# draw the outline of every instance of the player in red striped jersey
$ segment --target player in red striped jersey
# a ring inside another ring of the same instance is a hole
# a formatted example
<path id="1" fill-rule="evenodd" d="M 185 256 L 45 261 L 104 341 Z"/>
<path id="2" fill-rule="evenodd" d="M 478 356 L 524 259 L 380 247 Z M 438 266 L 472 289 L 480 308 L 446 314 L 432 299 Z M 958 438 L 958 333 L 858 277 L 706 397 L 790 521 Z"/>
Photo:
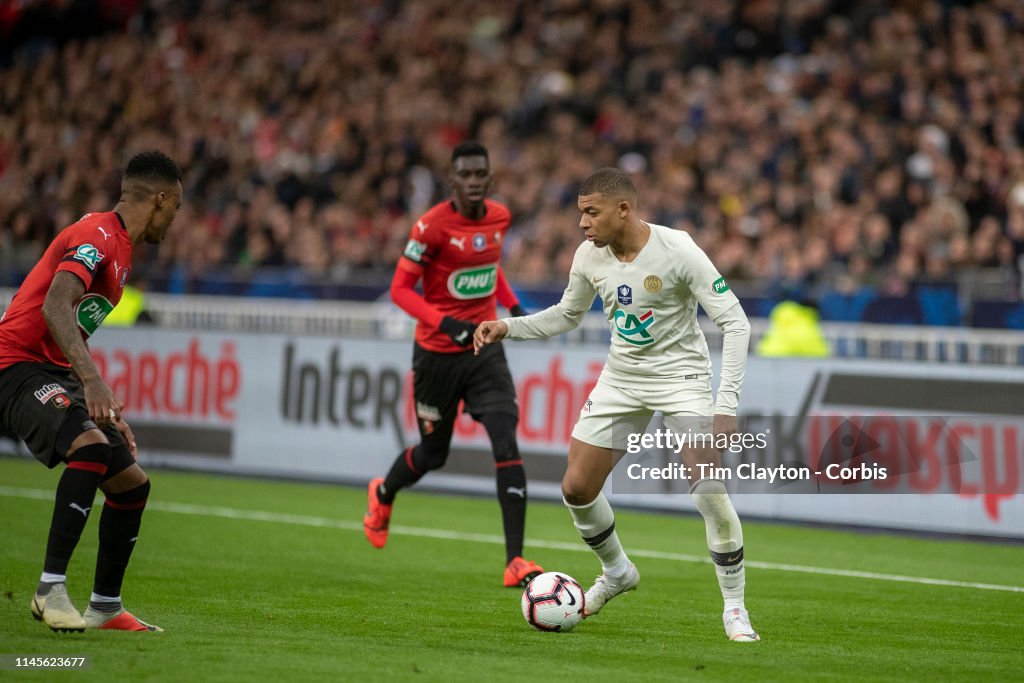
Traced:
<path id="1" fill-rule="evenodd" d="M 497 494 L 502 510 L 506 543 L 505 586 L 521 586 L 543 571 L 540 566 L 522 557 L 526 503 L 526 478 L 515 435 L 518 413 L 515 390 L 502 348 L 496 345 L 477 357 L 471 351 L 472 338 L 476 323 L 494 318 L 497 300 L 514 315 L 525 314 L 499 266 L 503 242 L 511 220 L 508 208 L 485 197 L 492 179 L 487 149 L 475 142 L 463 142 L 453 150 L 450 177 L 454 197 L 431 208 L 415 223 L 391 284 L 392 299 L 417 320 L 413 358 L 414 396 L 421 443 L 400 453 L 386 476 L 370 481 L 364 529 L 371 544 L 379 548 L 385 546 L 393 501 L 398 491 L 417 482 L 426 472 L 442 467 L 446 461 L 460 400 L 464 402 L 464 410 L 484 425 L 490 439 L 496 467 Z M 413 289 L 422 278 L 423 295 Z"/>
<path id="2" fill-rule="evenodd" d="M 133 247 L 141 243 L 157 244 L 163 239 L 176 214 L 182 198 L 181 173 L 176 164 L 161 152 L 145 152 L 131 158 L 122 177 L 120 201 L 111 212 L 92 213 L 60 232 L 26 278 L 0 322 L 0 427 L 22 438 L 39 461 L 51 468 L 62 462 L 67 463 L 58 484 L 42 576 L 31 605 L 32 615 L 55 631 L 79 631 L 90 628 L 148 631 L 161 630 L 124 611 L 120 595 L 124 574 L 137 538 L 151 483 L 137 462 L 135 438 L 121 415 L 123 405 L 100 376 L 85 343 L 119 301 L 130 271 Z M 106 495 L 99 525 L 99 545 L 92 597 L 83 617 L 67 595 L 66 570 L 88 518 L 97 487 Z"/>

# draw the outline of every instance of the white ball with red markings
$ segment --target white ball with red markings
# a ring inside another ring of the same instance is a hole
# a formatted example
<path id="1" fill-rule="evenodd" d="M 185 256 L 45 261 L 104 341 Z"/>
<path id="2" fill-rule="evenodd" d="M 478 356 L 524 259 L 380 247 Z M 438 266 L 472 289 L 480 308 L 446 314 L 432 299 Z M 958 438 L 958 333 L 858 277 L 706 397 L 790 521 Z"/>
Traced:
<path id="1" fill-rule="evenodd" d="M 546 572 L 535 577 L 524 590 L 521 601 L 522 613 L 527 622 L 537 630 L 564 632 L 573 629 L 583 618 L 585 603 L 584 591 L 578 582 L 566 574 L 559 572 Z"/>

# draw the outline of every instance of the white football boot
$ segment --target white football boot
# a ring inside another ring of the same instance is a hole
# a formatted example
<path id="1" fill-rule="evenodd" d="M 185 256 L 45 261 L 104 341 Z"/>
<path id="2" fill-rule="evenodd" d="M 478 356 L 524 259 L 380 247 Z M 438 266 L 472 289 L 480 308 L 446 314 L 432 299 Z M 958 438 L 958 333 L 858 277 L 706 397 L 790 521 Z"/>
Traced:
<path id="1" fill-rule="evenodd" d="M 43 622 L 54 631 L 71 632 L 80 632 L 85 630 L 86 626 L 84 619 L 72 603 L 67 593 L 66 585 L 63 583 L 53 584 L 47 596 L 34 595 L 31 605 L 31 612 L 35 619 Z"/>
<path id="2" fill-rule="evenodd" d="M 746 609 L 737 608 L 733 608 L 725 611 L 723 615 L 723 621 L 727 637 L 732 641 L 739 642 L 752 642 L 759 641 L 760 637 L 753 628 L 750 622 L 749 615 Z"/>
<path id="3" fill-rule="evenodd" d="M 584 618 L 597 614 L 610 599 L 622 593 L 637 589 L 640 577 L 635 565 L 630 564 L 626 573 L 621 577 L 613 577 L 605 573 L 597 577 L 595 583 L 585 594 L 585 605 Z"/>

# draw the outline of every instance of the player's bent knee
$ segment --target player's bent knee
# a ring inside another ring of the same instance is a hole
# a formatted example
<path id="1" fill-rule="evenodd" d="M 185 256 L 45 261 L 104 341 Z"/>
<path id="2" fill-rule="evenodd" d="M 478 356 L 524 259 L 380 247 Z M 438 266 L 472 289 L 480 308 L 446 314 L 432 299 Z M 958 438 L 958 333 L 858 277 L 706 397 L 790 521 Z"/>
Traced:
<path id="1" fill-rule="evenodd" d="M 444 466 L 450 451 L 446 448 L 431 448 L 421 447 L 422 451 L 420 454 L 421 461 L 417 463 L 419 469 L 424 472 L 439 469 Z"/>
<path id="2" fill-rule="evenodd" d="M 104 491 L 106 498 L 106 505 L 115 509 L 126 510 L 144 508 L 148 499 L 151 489 L 150 481 L 146 478 L 139 484 L 129 489 L 118 492 L 110 492 Z"/>
<path id="3" fill-rule="evenodd" d="M 578 506 L 586 505 L 596 499 L 600 492 L 601 486 L 595 486 L 586 481 L 579 478 L 566 476 L 563 480 L 561 488 L 563 497 L 566 502 L 571 505 Z"/>
<path id="4" fill-rule="evenodd" d="M 121 479 L 130 482 L 130 486 L 136 486 L 142 483 L 146 478 L 145 472 L 138 465 L 129 448 L 125 443 L 119 442 L 111 446 L 111 458 L 109 468 L 103 483 L 125 473 Z"/>
<path id="5" fill-rule="evenodd" d="M 106 495 L 122 492 L 136 488 L 145 484 L 149 481 L 148 477 L 142 468 L 136 464 L 132 464 L 127 467 L 113 473 L 108 472 L 108 476 L 103 479 L 100 484 L 101 489 Z M 112 458 L 112 462 L 116 463 L 118 459 L 116 453 Z M 110 469 L 113 470 L 116 465 L 112 464 Z"/>
<path id="6" fill-rule="evenodd" d="M 67 468 L 72 469 L 82 470 L 96 473 L 102 476 L 106 474 L 111 458 L 111 448 L 105 441 L 88 443 L 70 451 L 67 457 Z"/>

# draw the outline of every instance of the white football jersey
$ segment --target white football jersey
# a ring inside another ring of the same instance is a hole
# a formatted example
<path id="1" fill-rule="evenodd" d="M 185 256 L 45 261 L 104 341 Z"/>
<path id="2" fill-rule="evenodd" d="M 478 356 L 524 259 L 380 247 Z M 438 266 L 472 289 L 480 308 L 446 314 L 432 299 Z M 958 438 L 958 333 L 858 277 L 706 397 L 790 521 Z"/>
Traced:
<path id="1" fill-rule="evenodd" d="M 651 234 L 647 243 L 631 263 L 620 262 L 608 246 L 599 248 L 589 241 L 583 242 L 576 251 L 567 287 L 559 304 L 531 316 L 503 319 L 509 329 L 508 338 L 526 339 L 552 336 L 576 327 L 591 307 L 595 294 L 601 299 L 612 337 L 611 349 L 602 377 L 612 385 L 631 387 L 640 384 L 653 384 L 694 375 L 710 375 L 711 367 L 707 342 L 697 322 L 697 303 L 716 321 L 740 302 L 707 256 L 686 232 L 650 224 Z"/>

